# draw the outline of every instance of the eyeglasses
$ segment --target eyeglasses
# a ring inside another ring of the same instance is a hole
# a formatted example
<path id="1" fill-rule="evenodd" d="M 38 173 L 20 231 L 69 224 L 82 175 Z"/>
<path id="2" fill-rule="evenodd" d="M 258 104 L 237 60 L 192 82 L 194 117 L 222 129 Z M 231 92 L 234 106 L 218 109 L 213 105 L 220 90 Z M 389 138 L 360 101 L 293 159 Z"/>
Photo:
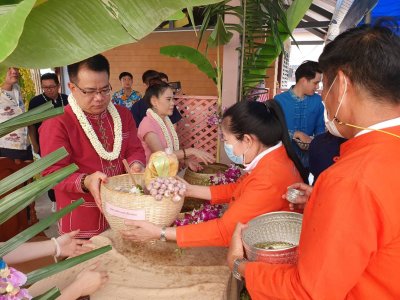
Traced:
<path id="1" fill-rule="evenodd" d="M 59 86 L 56 85 L 52 86 L 42 86 L 42 88 L 43 90 L 47 90 L 54 89 L 58 87 Z"/>
<path id="2" fill-rule="evenodd" d="M 110 84 L 108 85 L 109 86 L 100 90 L 90 89 L 84 89 L 80 88 L 77 84 L 73 83 L 82 93 L 88 97 L 93 97 L 98 94 L 102 95 L 100 96 L 106 96 L 111 94 L 112 88 Z"/>

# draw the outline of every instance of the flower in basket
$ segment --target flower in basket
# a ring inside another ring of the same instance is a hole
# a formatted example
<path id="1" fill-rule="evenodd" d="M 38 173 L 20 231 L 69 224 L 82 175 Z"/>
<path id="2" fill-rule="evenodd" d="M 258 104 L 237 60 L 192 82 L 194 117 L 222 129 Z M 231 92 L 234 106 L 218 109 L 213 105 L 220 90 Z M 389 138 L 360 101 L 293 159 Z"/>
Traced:
<path id="1" fill-rule="evenodd" d="M 185 213 L 184 217 L 175 221 L 175 226 L 181 226 L 191 224 L 195 224 L 205 222 L 222 216 L 224 210 L 224 206 L 222 205 L 212 205 L 208 203 L 204 204 L 206 205 L 201 205 L 201 206 L 198 210 L 194 209 L 191 213 Z"/>
<path id="2" fill-rule="evenodd" d="M 26 275 L 11 267 L 8 267 L 6 263 L 0 258 L 0 300 L 19 300 L 32 299 L 27 290 L 20 287 L 25 284 L 27 280 Z"/>
<path id="3" fill-rule="evenodd" d="M 181 226 L 191 224 L 195 224 L 211 220 L 222 216 L 225 209 L 225 205 L 211 205 L 208 201 L 197 210 L 195 209 L 190 213 L 186 213 L 183 217 L 175 221 L 175 226 Z M 240 168 L 232 164 L 226 171 L 222 172 L 217 172 L 215 176 L 210 176 L 210 181 L 211 185 L 215 185 L 226 184 L 236 182 L 241 175 L 241 171 Z"/>
<path id="4" fill-rule="evenodd" d="M 213 186 L 214 185 L 226 184 L 235 182 L 239 179 L 241 175 L 241 171 L 239 167 L 233 164 L 231 164 L 229 168 L 226 171 L 222 172 L 221 171 L 217 172 L 215 176 L 210 176 L 210 182 Z"/>

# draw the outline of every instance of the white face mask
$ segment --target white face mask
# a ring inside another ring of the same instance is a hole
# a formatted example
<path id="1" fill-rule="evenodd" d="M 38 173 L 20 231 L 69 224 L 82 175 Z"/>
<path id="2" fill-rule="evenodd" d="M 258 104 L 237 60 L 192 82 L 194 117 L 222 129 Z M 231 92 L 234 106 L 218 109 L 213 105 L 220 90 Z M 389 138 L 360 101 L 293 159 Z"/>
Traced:
<path id="1" fill-rule="evenodd" d="M 332 120 L 329 120 L 328 114 L 326 108 L 325 104 L 324 107 L 324 117 L 325 125 L 329 132 L 333 135 L 339 137 L 344 138 L 337 128 L 335 121 L 336 119 L 337 121 L 337 116 L 343 100 L 347 92 L 347 81 L 345 77 L 344 76 L 345 83 L 345 87 L 343 95 L 342 95 L 336 112 Z M 330 91 L 336 80 L 337 76 L 336 76 L 329 89 L 328 90 L 327 94 L 325 96 L 324 103 Z"/>

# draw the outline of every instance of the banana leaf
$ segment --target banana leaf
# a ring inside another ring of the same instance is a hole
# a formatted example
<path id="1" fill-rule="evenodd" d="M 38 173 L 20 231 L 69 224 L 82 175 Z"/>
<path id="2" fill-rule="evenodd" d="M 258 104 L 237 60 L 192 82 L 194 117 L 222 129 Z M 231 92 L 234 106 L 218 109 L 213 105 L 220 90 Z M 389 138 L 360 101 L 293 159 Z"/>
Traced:
<path id="1" fill-rule="evenodd" d="M 212 79 L 216 84 L 217 80 L 217 72 L 215 68 L 211 64 L 207 58 L 204 55 L 194 48 L 186 46 L 178 45 L 174 45 L 170 46 L 160 47 L 160 54 L 180 59 L 184 59 L 193 64 L 197 66 L 199 70 L 206 74 L 208 78 Z"/>
<path id="2" fill-rule="evenodd" d="M 31 299 L 34 300 L 54 300 L 58 298 L 61 294 L 59 289 L 55 287 L 53 287 L 53 288 L 42 294 Z"/>
<path id="3" fill-rule="evenodd" d="M 33 237 L 37 234 L 44 230 L 52 224 L 80 205 L 84 202 L 82 198 L 78 199 L 80 200 L 75 201 L 69 205 L 54 213 L 48 217 L 35 224 L 18 234 L 13 237 L 4 243 L 0 247 L 0 257 L 2 257 Z"/>
<path id="4" fill-rule="evenodd" d="M 214 29 L 210 35 L 208 39 L 207 45 L 210 47 L 218 47 L 227 44 L 231 39 L 233 35 L 232 33 L 226 30 L 223 20 L 221 15 L 218 15 L 217 23 Z"/>
<path id="5" fill-rule="evenodd" d="M 23 208 L 29 205 L 32 201 L 43 193 L 51 188 L 68 176 L 77 170 L 78 168 L 75 164 L 71 164 L 53 173 L 39 179 L 34 182 L 27 185 L 7 195 L 0 200 L 0 224 L 1 224 L 20 211 L 16 207 Z"/>
<path id="6" fill-rule="evenodd" d="M 35 175 L 41 172 L 56 162 L 66 157 L 68 154 L 65 148 L 60 148 L 55 151 L 40 159 L 32 163 L 20 170 L 1 180 L 0 183 L 0 196 L 7 192 L 31 178 Z"/>
<path id="7" fill-rule="evenodd" d="M 301 1 L 293 1 L 292 5 L 287 9 L 286 14 L 286 27 L 282 22 L 278 24 L 278 36 L 279 40 L 284 41 L 289 37 L 291 32 L 296 28 L 298 24 L 304 16 L 306 12 L 309 8 L 313 0 L 303 0 Z M 273 61 L 278 57 L 282 50 L 282 43 L 276 43 L 277 36 L 275 32 L 274 38 L 270 38 L 266 40 L 265 46 L 261 48 L 256 57 L 253 64 L 258 64 L 259 60 L 258 56 L 263 57 L 268 56 L 269 58 L 262 63 L 266 67 L 256 70 L 252 70 L 249 74 L 257 74 L 265 77 L 266 71 Z M 251 88 L 255 86 L 258 82 L 251 82 L 245 79 L 244 81 L 244 85 Z"/>
<path id="8" fill-rule="evenodd" d="M 38 281 L 55 274 L 77 265 L 83 262 L 98 256 L 111 250 L 113 248 L 109 245 L 107 245 L 75 257 L 70 258 L 60 262 L 39 269 L 31 272 L 27 274 L 27 282 L 25 283 L 25 287 L 31 285 Z"/>
<path id="9" fill-rule="evenodd" d="M 45 1 L 25 0 L 15 5 L 0 16 L 0 24 L 8 24 L 0 29 L 0 38 L 3 42 L 0 54 L 0 61 L 2 66 L 13 66 L 29 68 L 42 68 L 67 65 L 121 45 L 135 42 L 143 38 L 150 33 L 165 20 L 173 16 L 184 8 L 217 3 L 221 0 L 118 0 L 109 1 L 89 0 L 57 0 Z"/>

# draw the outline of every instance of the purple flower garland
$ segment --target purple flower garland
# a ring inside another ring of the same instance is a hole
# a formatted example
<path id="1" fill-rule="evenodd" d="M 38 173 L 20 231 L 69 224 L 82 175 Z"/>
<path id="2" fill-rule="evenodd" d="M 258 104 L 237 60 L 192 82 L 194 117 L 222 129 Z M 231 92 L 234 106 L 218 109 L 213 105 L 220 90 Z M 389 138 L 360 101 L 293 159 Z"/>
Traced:
<path id="1" fill-rule="evenodd" d="M 192 224 L 196 224 L 208 221 L 216 218 L 220 218 L 223 214 L 225 207 L 224 205 L 211 205 L 209 201 L 207 201 L 206 204 L 202 205 L 198 210 L 194 209 L 191 213 L 185 213 L 184 218 L 175 220 L 175 226 L 180 226 Z M 240 168 L 232 164 L 226 171 L 222 172 L 217 172 L 215 176 L 210 176 L 210 184 L 215 185 L 226 184 L 236 182 L 239 177 L 241 176 L 241 172 Z"/>

